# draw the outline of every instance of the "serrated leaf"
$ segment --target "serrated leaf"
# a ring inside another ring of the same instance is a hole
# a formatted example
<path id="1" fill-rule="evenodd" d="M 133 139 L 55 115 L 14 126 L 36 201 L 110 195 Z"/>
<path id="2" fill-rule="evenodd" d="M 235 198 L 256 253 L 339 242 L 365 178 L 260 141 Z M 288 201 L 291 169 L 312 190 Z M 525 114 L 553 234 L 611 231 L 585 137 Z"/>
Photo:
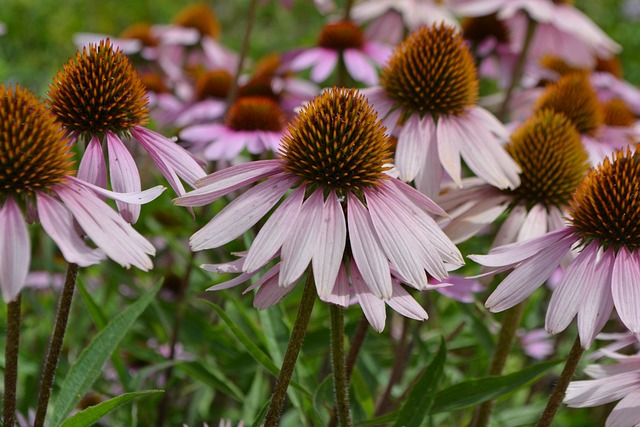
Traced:
<path id="1" fill-rule="evenodd" d="M 97 378 L 101 374 L 103 365 L 115 350 L 120 342 L 134 323 L 154 298 L 160 286 L 147 293 L 119 314 L 102 330 L 95 336 L 83 351 L 74 365 L 70 368 L 55 402 L 52 418 L 49 425 L 56 427 L 60 426 L 65 417 L 76 407 L 81 398 L 89 389 Z"/>
<path id="2" fill-rule="evenodd" d="M 394 427 L 419 427 L 429 412 L 434 402 L 439 383 L 443 373 L 446 357 L 446 346 L 443 338 L 441 338 L 441 343 L 438 351 L 435 357 L 427 367 L 415 385 L 411 390 L 399 413 Z"/>
<path id="3" fill-rule="evenodd" d="M 511 392 L 521 387 L 538 378 L 551 368 L 562 361 L 559 360 L 540 363 L 529 367 L 514 373 L 502 376 L 494 376 L 468 380 L 450 387 L 437 393 L 436 397 L 430 412 L 433 414 L 443 412 L 448 412 L 479 404 L 485 401 L 495 399 Z"/>
<path id="4" fill-rule="evenodd" d="M 145 391 L 127 393 L 113 398 L 93 406 L 91 406 L 76 414 L 62 423 L 61 427 L 87 427 L 92 425 L 104 416 L 121 406 L 138 398 L 154 394 L 163 393 L 163 390 L 149 390 Z"/>

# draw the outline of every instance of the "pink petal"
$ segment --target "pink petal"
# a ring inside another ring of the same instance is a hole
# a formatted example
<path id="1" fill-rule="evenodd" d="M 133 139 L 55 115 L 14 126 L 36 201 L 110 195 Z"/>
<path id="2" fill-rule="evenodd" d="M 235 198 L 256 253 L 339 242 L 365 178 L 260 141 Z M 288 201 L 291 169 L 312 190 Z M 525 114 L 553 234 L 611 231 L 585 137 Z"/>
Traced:
<path id="1" fill-rule="evenodd" d="M 382 249 L 380 241 L 376 233 L 367 209 L 361 203 L 355 195 L 348 194 L 348 202 L 347 215 L 349 240 L 353 258 L 365 282 L 370 288 L 372 293 L 378 297 L 385 298 L 390 298 L 392 294 L 391 277 L 388 260 Z"/>
<path id="2" fill-rule="evenodd" d="M 618 251 L 615 260 L 612 275 L 612 295 L 614 303 L 620 319 L 630 331 L 636 333 L 640 332 L 640 304 L 640 261 L 636 253 L 632 254 L 624 245 Z"/>
<path id="3" fill-rule="evenodd" d="M 428 137 L 422 142 L 426 145 L 424 163 L 415 178 L 415 182 L 416 188 L 430 198 L 436 198 L 440 192 L 443 175 L 443 169 L 439 158 L 435 124 L 430 116 L 424 116 L 423 122 L 427 121 L 433 126 Z"/>
<path id="4" fill-rule="evenodd" d="M 387 186 L 392 190 L 393 190 L 392 186 L 398 190 L 409 200 L 414 204 L 428 212 L 441 216 L 448 216 L 446 211 L 436 203 L 429 197 L 418 191 L 412 187 L 396 179 L 391 179 L 383 183 Z"/>
<path id="5" fill-rule="evenodd" d="M 636 389 L 625 396 L 623 398 L 615 407 L 608 416 L 605 426 L 608 427 L 630 427 L 640 424 L 640 390 Z"/>
<path id="6" fill-rule="evenodd" d="M 518 234 L 521 229 L 527 215 L 527 207 L 523 204 L 517 204 L 511 208 L 511 210 L 496 234 L 494 239 L 493 246 L 496 247 L 515 243 L 521 241 L 517 239 Z"/>
<path id="7" fill-rule="evenodd" d="M 588 289 L 582 289 L 586 297 L 582 299 L 582 304 L 578 310 L 578 328 L 582 346 L 584 348 L 589 348 L 596 336 L 602 329 L 610 317 L 614 306 L 611 288 L 611 278 L 615 255 L 613 249 L 609 249 L 602 256 L 597 266 L 593 268 L 593 275 L 585 282 L 590 284 Z"/>
<path id="8" fill-rule="evenodd" d="M 543 204 L 535 204 L 528 213 L 520 229 L 517 237 L 517 241 L 523 241 L 542 236 L 547 232 L 547 209 Z"/>
<path id="9" fill-rule="evenodd" d="M 42 193 L 37 193 L 37 205 L 40 221 L 47 234 L 52 238 L 60 249 L 65 259 L 69 262 L 77 264 L 82 267 L 84 267 L 98 263 L 104 258 L 104 253 L 99 249 L 93 249 L 87 246 L 83 240 L 79 235 L 70 212 L 58 201 Z"/>
<path id="10" fill-rule="evenodd" d="M 332 190 L 324 203 L 323 216 L 320 226 L 318 240 L 315 252 L 312 259 L 312 265 L 318 294 L 321 298 L 330 295 L 334 287 L 342 261 L 346 244 L 346 223 L 341 205 L 338 201 L 336 194 Z"/>
<path id="11" fill-rule="evenodd" d="M 325 53 L 323 49 L 319 48 L 312 48 L 302 52 L 293 59 L 290 64 L 290 69 L 293 71 L 300 71 L 310 67 L 322 61 L 325 57 Z"/>
<path id="12" fill-rule="evenodd" d="M 401 128 L 396 149 L 395 160 L 395 164 L 400 174 L 400 179 L 408 182 L 414 180 L 419 171 L 425 167 L 425 161 L 427 157 L 427 151 L 430 142 L 435 133 L 435 125 L 432 118 L 427 114 L 422 120 L 418 115 L 413 114 Z"/>
<path id="13" fill-rule="evenodd" d="M 331 74 L 336 67 L 338 60 L 338 52 L 326 49 L 322 49 L 323 53 L 320 61 L 315 64 L 311 70 L 310 79 L 316 83 L 320 83 L 326 80 Z"/>
<path id="14" fill-rule="evenodd" d="M 383 331 L 384 329 L 386 318 L 386 310 L 385 305 L 382 299 L 372 293 L 370 287 L 365 282 L 353 260 L 350 265 L 350 272 L 353 288 L 360 305 L 366 318 L 374 329 L 379 333 Z"/>
<path id="15" fill-rule="evenodd" d="M 288 236 L 291 230 L 291 226 L 298 216 L 304 196 L 305 191 L 305 187 L 300 187 L 286 198 L 283 202 L 273 213 L 262 227 L 252 243 L 245 260 L 243 268 L 246 272 L 256 271 L 266 264 L 280 249 L 283 243 Z"/>
<path id="16" fill-rule="evenodd" d="M 458 187 L 462 187 L 461 175 L 460 152 L 460 148 L 464 143 L 465 136 L 460 133 L 454 123 L 453 124 L 443 116 L 438 119 L 436 130 L 436 138 L 439 158 L 442 166 L 445 171 Z"/>
<path id="17" fill-rule="evenodd" d="M 303 204 L 295 222 L 291 225 L 292 229 L 288 237 L 283 244 L 281 254 L 281 269 L 279 281 L 279 286 L 287 287 L 294 283 L 304 272 L 311 261 L 319 243 L 320 232 L 323 219 L 323 196 L 322 191 L 315 191 Z"/>
<path id="18" fill-rule="evenodd" d="M 157 198 L 165 189 L 163 186 L 157 186 L 143 191 L 128 193 L 120 193 L 107 190 L 71 176 L 67 176 L 66 178 L 68 182 L 72 182 L 76 186 L 80 186 L 90 190 L 98 195 L 118 201 L 125 202 L 125 203 L 138 205 L 147 203 Z"/>
<path id="19" fill-rule="evenodd" d="M 97 136 L 93 136 L 86 148 L 79 166 L 78 168 L 77 177 L 82 180 L 86 181 L 103 188 L 107 188 L 107 176 L 106 165 L 104 156 L 99 138 Z"/>
<path id="20" fill-rule="evenodd" d="M 390 307 L 397 312 L 402 315 L 409 318 L 422 321 L 428 319 L 428 314 L 401 285 L 394 283 L 393 286 L 393 296 L 386 302 Z"/>
<path id="21" fill-rule="evenodd" d="M 598 406 L 618 400 L 630 393 L 638 390 L 638 379 L 636 375 L 620 374 L 606 378 L 594 380 L 573 381 L 569 384 L 564 402 L 570 407 L 577 408 Z"/>
<path id="22" fill-rule="evenodd" d="M 253 306 L 259 309 L 264 309 L 276 304 L 295 288 L 294 286 L 284 287 L 278 285 L 278 274 L 271 277 L 268 272 L 264 277 L 266 276 L 270 278 L 264 281 L 260 286 L 254 298 Z"/>
<path id="23" fill-rule="evenodd" d="M 113 133 L 107 130 L 106 135 L 109 159 L 109 171 L 113 190 L 120 193 L 137 192 L 141 191 L 141 185 L 140 178 L 137 167 L 131 155 L 120 139 Z M 140 205 L 135 205 L 116 201 L 116 204 L 126 222 L 135 223 L 139 217 L 140 211 Z"/>
<path id="24" fill-rule="evenodd" d="M 376 69 L 362 52 L 356 49 L 348 48 L 343 53 L 344 62 L 348 72 L 352 76 L 354 80 L 361 82 L 369 86 L 377 85 L 378 81 L 378 77 Z"/>
<path id="25" fill-rule="evenodd" d="M 338 274 L 336 279 L 335 284 L 330 294 L 323 296 L 319 296 L 321 300 L 330 303 L 338 305 L 342 307 L 348 307 L 350 302 L 349 279 L 343 262 L 342 264 L 341 262 Z"/>
<path id="26" fill-rule="evenodd" d="M 25 221 L 19 207 L 12 196 L 7 196 L 4 204 L 0 209 L 0 285 L 5 303 L 13 301 L 18 295 L 24 286 L 29 269 L 30 259 L 30 241 Z"/>
<path id="27" fill-rule="evenodd" d="M 231 241 L 241 235 L 258 222 L 282 197 L 291 185 L 291 179 L 279 178 L 272 178 L 257 185 L 240 196 L 224 208 L 207 224 L 190 238 L 191 249 L 195 251 L 219 247 Z"/>

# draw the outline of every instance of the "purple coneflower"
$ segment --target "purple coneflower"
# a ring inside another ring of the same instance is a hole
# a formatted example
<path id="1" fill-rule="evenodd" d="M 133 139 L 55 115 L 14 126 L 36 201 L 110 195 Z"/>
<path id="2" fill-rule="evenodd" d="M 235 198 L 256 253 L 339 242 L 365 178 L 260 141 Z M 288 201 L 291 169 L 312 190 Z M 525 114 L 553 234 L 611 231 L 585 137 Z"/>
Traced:
<path id="1" fill-rule="evenodd" d="M 39 221 L 45 231 L 55 242 L 68 262 L 84 266 L 96 264 L 107 256 L 127 268 L 132 265 L 146 271 L 153 267 L 149 256 L 155 253 L 154 247 L 109 207 L 101 198 L 106 197 L 130 204 L 146 203 L 159 195 L 163 190 L 159 186 L 143 193 L 121 194 L 105 190 L 72 176 L 74 172 L 69 140 L 63 137 L 55 118 L 33 94 L 19 87 L 7 89 L 0 85 L 0 287 L 5 302 L 13 300 L 24 286 L 29 269 L 31 245 L 27 226 L 27 222 Z M 78 227 L 94 242 L 95 248 L 88 246 L 79 234 Z"/>
<path id="2" fill-rule="evenodd" d="M 549 278 L 564 257 L 573 248 L 580 251 L 567 267 L 560 283 L 554 288 L 546 316 L 546 328 L 551 334 L 563 331 L 577 314 L 580 340 L 583 347 L 587 349 L 609 318 L 614 306 L 623 324 L 634 333 L 640 333 L 640 313 L 637 308 L 640 304 L 640 227 L 640 154 L 628 149 L 614 153 L 611 160 L 607 158 L 586 176 L 574 194 L 568 210 L 569 225 L 538 238 L 498 247 L 490 251 L 488 255 L 475 255 L 470 258 L 497 271 L 514 270 L 497 288 L 486 301 L 486 306 L 493 312 L 503 311 L 516 305 L 525 299 Z"/>
<path id="3" fill-rule="evenodd" d="M 75 58 L 68 61 L 49 87 L 49 106 L 73 142 L 84 141 L 87 145 L 78 170 L 78 178 L 107 189 L 107 169 L 102 144 L 106 144 L 109 160 L 109 174 L 111 186 L 117 192 L 138 192 L 141 188 L 140 176 L 135 161 L 121 138 L 130 136 L 146 150 L 160 171 L 179 195 L 185 192 L 180 177 L 193 187 L 196 180 L 203 177 L 205 173 L 193 157 L 174 142 L 142 126 L 148 121 L 147 100 L 143 84 L 129 61 L 120 50 L 114 50 L 108 39 L 77 53 Z M 135 222 L 139 216 L 140 206 L 118 201 L 118 208 L 125 219 L 130 222 Z"/>
<path id="4" fill-rule="evenodd" d="M 432 201 L 407 185 L 385 174 L 392 148 L 384 128 L 365 98 L 353 90 L 332 89 L 315 98 L 288 127 L 280 149 L 281 158 L 241 164 L 215 173 L 198 181 L 199 188 L 175 200 L 177 205 L 192 206 L 204 205 L 249 184 L 263 180 L 231 203 L 190 239 L 193 251 L 218 247 L 240 236 L 280 203 L 259 231 L 248 252 L 232 263 L 204 267 L 209 270 L 242 273 L 237 278 L 209 289 L 214 290 L 229 288 L 245 282 L 273 261 L 278 260 L 250 289 L 259 288 L 253 305 L 265 307 L 275 304 L 288 293 L 311 264 L 318 294 L 322 300 L 347 306 L 351 287 L 372 324 L 379 331 L 384 325 L 384 302 L 407 316 L 424 319 L 428 316 L 399 283 L 404 283 L 419 290 L 431 288 L 427 274 L 439 279 L 445 278 L 450 270 L 464 264 L 459 251 L 447 238 L 427 212 L 443 215 L 443 211 Z"/>
<path id="5" fill-rule="evenodd" d="M 478 82 L 474 60 L 460 34 L 453 28 L 442 25 L 424 27 L 413 33 L 399 45 L 388 63 L 381 72 L 381 87 L 365 90 L 366 94 L 383 119 L 385 124 L 398 139 L 395 157 L 396 166 L 403 181 L 415 181 L 416 187 L 431 198 L 439 193 L 443 169 L 458 186 L 462 186 L 460 157 L 464 160 L 471 170 L 484 180 L 500 188 L 515 188 L 519 183 L 518 166 L 505 151 L 501 144 L 508 139 L 508 132 L 500 122 L 488 111 L 476 105 L 478 94 Z"/>

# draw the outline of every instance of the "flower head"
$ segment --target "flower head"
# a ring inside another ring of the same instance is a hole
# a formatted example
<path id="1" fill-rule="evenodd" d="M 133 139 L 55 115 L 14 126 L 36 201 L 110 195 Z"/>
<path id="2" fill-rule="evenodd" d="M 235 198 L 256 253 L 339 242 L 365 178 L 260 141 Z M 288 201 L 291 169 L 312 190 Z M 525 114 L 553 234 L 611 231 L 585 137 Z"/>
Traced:
<path id="1" fill-rule="evenodd" d="M 385 174 L 390 153 L 390 145 L 384 129 L 364 97 L 353 90 L 334 88 L 315 98 L 288 127 L 280 149 L 281 158 L 238 165 L 215 173 L 199 181 L 199 188 L 175 200 L 176 204 L 190 206 L 207 204 L 230 192 L 264 178 L 261 182 L 228 205 L 202 229 L 193 235 L 190 241 L 193 251 L 218 247 L 238 237 L 270 211 L 284 197 L 257 235 L 247 253 L 234 262 L 206 267 L 209 271 L 242 273 L 236 279 L 214 286 L 211 290 L 224 289 L 243 283 L 273 261 L 278 262 L 248 289 L 260 288 L 253 304 L 261 308 L 274 304 L 286 295 L 311 263 L 317 290 L 322 300 L 348 306 L 350 292 L 355 293 L 371 323 L 380 331 L 384 326 L 384 302 L 408 317 L 426 319 L 426 314 L 399 283 L 405 283 L 417 289 L 429 289 L 427 274 L 441 279 L 447 276 L 447 271 L 462 264 L 460 253 L 444 235 L 426 211 L 445 214 L 436 204 L 410 187 Z"/>
<path id="2" fill-rule="evenodd" d="M 5 301 L 13 300 L 25 284 L 30 262 L 30 242 L 26 223 L 22 210 L 28 211 L 28 221 L 39 220 L 45 231 L 56 243 L 67 261 L 83 266 L 95 264 L 107 256 L 126 267 L 133 265 L 145 271 L 152 267 L 149 256 L 155 253 L 154 247 L 104 203 L 100 197 L 108 197 L 131 204 L 140 204 L 152 200 L 162 192 L 162 188 L 155 188 L 143 193 L 120 194 L 105 190 L 73 177 L 74 171 L 69 144 L 51 112 L 30 92 L 19 87 L 11 88 L 0 87 L 0 230 L 0 288 Z M 96 248 L 89 247 L 78 232 L 78 226 L 92 240 Z"/>

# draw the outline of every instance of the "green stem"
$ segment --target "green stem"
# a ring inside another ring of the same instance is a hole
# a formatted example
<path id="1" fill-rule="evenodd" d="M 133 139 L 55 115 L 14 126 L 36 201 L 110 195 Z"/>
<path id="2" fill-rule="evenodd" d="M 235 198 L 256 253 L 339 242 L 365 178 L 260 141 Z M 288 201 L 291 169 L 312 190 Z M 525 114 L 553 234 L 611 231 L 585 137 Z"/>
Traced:
<path id="1" fill-rule="evenodd" d="M 316 298 L 316 292 L 315 285 L 311 271 L 309 270 L 298 312 L 293 328 L 290 340 L 285 353 L 281 369 L 276 381 L 270 405 L 267 414 L 265 418 L 264 427 L 273 427 L 277 426 L 282 412 L 287 390 L 291 380 L 298 356 L 302 347 L 307 328 Z"/>
<path id="2" fill-rule="evenodd" d="M 517 59 L 516 65 L 515 65 L 511 81 L 505 93 L 505 97 L 497 115 L 500 120 L 504 122 L 509 110 L 509 105 L 514 89 L 520 82 L 523 73 L 527 55 L 537 26 L 537 22 L 527 15 L 527 28 L 523 46 Z"/>
<path id="3" fill-rule="evenodd" d="M 506 311 L 503 317 L 500 333 L 491 364 L 489 370 L 489 376 L 497 376 L 501 375 L 510 352 L 516 332 L 526 306 L 526 302 L 522 302 L 511 309 Z M 488 426 L 492 410 L 495 404 L 495 400 L 490 400 L 483 403 L 478 409 L 471 424 L 474 427 L 484 427 Z"/>
<path id="4" fill-rule="evenodd" d="M 20 332 L 21 312 L 21 294 L 19 293 L 14 301 L 7 303 L 7 328 L 6 337 L 4 387 L 3 425 L 8 426 L 14 426 L 15 422 L 16 403 L 17 397 L 18 357 Z"/>
<path id="5" fill-rule="evenodd" d="M 60 297 L 54 330 L 49 346 L 40 386 L 40 390 L 38 402 L 36 410 L 36 416 L 34 427 L 43 427 L 57 366 L 61 351 L 69 315 L 72 304 L 78 270 L 78 265 L 69 262 L 68 266 L 64 286 Z"/>
<path id="6" fill-rule="evenodd" d="M 343 308 L 330 303 L 331 331 L 331 350 L 333 377 L 334 388 L 338 420 L 341 427 L 352 426 L 349 411 L 348 382 L 346 372 L 344 344 L 344 312 Z"/>
<path id="7" fill-rule="evenodd" d="M 226 104 L 227 102 L 227 111 L 233 104 L 237 98 L 238 86 L 238 81 L 243 69 L 246 58 L 248 53 L 251 35 L 254 25 L 256 12 L 258 5 L 258 0 L 251 0 L 246 17 L 246 27 L 239 57 L 237 69 L 231 86 L 227 95 Z"/>
<path id="8" fill-rule="evenodd" d="M 564 398 L 568 386 L 576 370 L 582 355 L 585 350 L 581 345 L 579 335 L 574 342 L 560 377 L 553 390 L 546 407 L 537 424 L 537 427 L 549 427 Z"/>

